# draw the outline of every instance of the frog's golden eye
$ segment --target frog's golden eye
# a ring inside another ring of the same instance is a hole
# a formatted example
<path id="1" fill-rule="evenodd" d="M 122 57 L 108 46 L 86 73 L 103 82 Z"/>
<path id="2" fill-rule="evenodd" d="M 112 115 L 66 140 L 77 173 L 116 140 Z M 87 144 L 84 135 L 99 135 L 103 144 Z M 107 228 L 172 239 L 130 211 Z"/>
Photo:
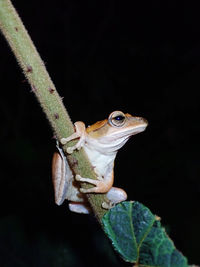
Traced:
<path id="1" fill-rule="evenodd" d="M 115 112 L 111 113 L 108 119 L 109 124 L 116 127 L 120 127 L 123 126 L 126 120 L 125 114 L 123 112 L 119 111 L 113 111 Z"/>

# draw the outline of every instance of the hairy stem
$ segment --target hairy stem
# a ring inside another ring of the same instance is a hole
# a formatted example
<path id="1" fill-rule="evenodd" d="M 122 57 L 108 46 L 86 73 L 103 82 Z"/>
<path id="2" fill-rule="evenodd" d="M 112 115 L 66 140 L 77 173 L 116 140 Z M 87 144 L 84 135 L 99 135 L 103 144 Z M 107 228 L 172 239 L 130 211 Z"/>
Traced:
<path id="1" fill-rule="evenodd" d="M 31 87 L 32 92 L 34 93 L 47 117 L 53 130 L 55 136 L 59 140 L 72 134 L 74 130 L 74 128 L 69 116 L 62 102 L 61 98 L 58 94 L 54 85 L 46 69 L 44 64 L 39 55 L 21 20 L 13 6 L 10 0 L 0 0 L 0 28 L 11 48 Z M 83 151 L 75 152 L 70 156 L 66 154 L 66 145 L 63 149 L 75 174 L 79 174 L 84 177 L 88 177 L 96 179 L 96 177 L 92 167 Z M 101 222 L 102 217 L 106 211 L 101 206 L 102 202 L 105 201 L 105 195 L 101 194 L 88 194 L 87 197 L 97 218 Z M 89 184 L 83 184 L 83 187 L 88 188 Z"/>

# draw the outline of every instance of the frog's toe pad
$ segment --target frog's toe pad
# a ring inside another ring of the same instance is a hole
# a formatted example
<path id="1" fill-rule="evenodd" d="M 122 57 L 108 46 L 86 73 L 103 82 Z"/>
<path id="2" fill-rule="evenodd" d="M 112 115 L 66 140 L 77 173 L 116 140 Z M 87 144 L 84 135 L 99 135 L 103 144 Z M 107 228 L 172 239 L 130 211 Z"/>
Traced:
<path id="1" fill-rule="evenodd" d="M 61 138 L 60 143 L 64 145 L 67 143 L 66 138 Z"/>
<path id="2" fill-rule="evenodd" d="M 75 178 L 77 181 L 81 181 L 82 178 L 78 173 L 75 177 Z"/>
<path id="3" fill-rule="evenodd" d="M 70 154 L 72 154 L 75 149 L 72 147 L 68 147 L 67 149 L 67 153 Z"/>
<path id="4" fill-rule="evenodd" d="M 82 188 L 79 189 L 81 193 L 88 193 L 88 189 Z"/>
<path id="5" fill-rule="evenodd" d="M 102 208 L 107 209 L 107 210 L 110 209 L 115 206 L 114 203 L 113 203 L 109 201 L 110 202 L 102 202 Z"/>

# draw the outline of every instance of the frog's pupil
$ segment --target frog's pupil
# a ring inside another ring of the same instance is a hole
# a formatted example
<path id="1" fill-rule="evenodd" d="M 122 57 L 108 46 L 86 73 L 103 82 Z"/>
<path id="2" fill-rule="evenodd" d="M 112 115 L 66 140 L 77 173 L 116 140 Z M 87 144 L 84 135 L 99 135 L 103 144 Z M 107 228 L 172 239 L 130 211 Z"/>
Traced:
<path id="1" fill-rule="evenodd" d="M 118 121 L 120 121 L 124 119 L 124 117 L 120 115 L 118 117 L 117 115 L 114 119 Z"/>

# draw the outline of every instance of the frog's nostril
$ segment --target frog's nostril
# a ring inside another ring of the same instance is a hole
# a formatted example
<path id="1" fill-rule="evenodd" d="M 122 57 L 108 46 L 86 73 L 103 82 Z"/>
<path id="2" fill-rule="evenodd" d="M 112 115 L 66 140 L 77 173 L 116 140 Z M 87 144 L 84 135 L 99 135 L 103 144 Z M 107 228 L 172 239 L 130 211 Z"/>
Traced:
<path id="1" fill-rule="evenodd" d="M 140 117 L 136 117 L 136 120 L 139 122 L 146 123 L 148 126 L 148 121 L 144 118 Z"/>

